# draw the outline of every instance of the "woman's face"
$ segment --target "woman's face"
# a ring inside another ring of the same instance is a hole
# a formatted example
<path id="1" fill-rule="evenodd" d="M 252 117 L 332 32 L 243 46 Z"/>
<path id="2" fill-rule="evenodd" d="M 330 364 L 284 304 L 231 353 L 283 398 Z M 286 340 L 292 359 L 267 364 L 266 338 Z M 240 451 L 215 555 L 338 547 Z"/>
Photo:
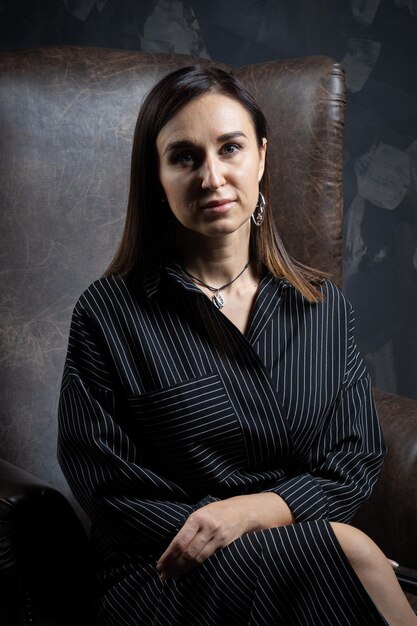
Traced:
<path id="1" fill-rule="evenodd" d="M 222 94 L 212 93 L 196 98 L 179 111 L 160 131 L 156 143 L 159 160 L 159 179 L 172 212 L 183 227 L 205 236 L 219 236 L 233 233 L 245 225 L 248 230 L 249 220 L 258 200 L 259 186 L 264 170 L 266 142 L 259 148 L 252 120 L 245 108 L 237 101 Z"/>

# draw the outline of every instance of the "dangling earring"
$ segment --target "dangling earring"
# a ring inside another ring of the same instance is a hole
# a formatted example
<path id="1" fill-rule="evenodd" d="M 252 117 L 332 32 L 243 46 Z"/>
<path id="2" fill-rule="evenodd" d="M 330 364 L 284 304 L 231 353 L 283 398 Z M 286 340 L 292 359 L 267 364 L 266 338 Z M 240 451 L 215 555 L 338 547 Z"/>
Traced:
<path id="1" fill-rule="evenodd" d="M 263 223 L 264 217 L 264 211 L 266 204 L 265 199 L 262 193 L 260 191 L 259 193 L 259 197 L 258 202 L 255 208 L 255 210 L 252 214 L 252 219 L 255 225 L 258 227 Z M 257 213 L 255 217 L 255 212 L 257 209 Z"/>

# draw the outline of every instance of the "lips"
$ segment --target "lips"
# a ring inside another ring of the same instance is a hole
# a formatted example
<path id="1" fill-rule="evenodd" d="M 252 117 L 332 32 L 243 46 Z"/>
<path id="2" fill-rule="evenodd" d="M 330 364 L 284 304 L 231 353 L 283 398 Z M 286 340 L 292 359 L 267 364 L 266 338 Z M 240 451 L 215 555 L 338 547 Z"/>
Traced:
<path id="1" fill-rule="evenodd" d="M 225 209 L 227 204 L 228 205 L 234 202 L 236 200 L 232 199 L 216 199 L 205 203 L 202 207 L 202 209 L 206 209 L 219 208 L 224 207 Z"/>

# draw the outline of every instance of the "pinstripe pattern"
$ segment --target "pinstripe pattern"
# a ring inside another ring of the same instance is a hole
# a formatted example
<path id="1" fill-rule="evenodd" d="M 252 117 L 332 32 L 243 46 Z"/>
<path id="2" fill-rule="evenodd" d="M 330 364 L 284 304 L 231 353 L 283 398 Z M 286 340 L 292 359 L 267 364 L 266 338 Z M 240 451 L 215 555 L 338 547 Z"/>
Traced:
<path id="1" fill-rule="evenodd" d="M 366 594 L 335 539 L 327 520 L 347 521 L 370 492 L 382 462 L 384 447 L 373 403 L 368 374 L 354 342 L 352 308 L 335 286 L 326 281 L 324 303 L 309 304 L 287 282 L 264 275 L 246 338 L 181 271 L 173 260 L 162 270 L 149 271 L 136 281 L 111 277 L 98 280 L 81 296 L 74 310 L 59 407 L 59 460 L 72 490 L 93 522 L 92 542 L 98 555 L 102 592 L 97 623 L 122 625 L 145 624 L 166 625 L 269 624 L 385 624 Z M 175 581 L 159 582 L 154 563 L 192 511 L 220 498 L 260 491 L 274 491 L 286 500 L 296 517 L 296 525 L 249 534 L 212 556 L 202 566 Z"/>

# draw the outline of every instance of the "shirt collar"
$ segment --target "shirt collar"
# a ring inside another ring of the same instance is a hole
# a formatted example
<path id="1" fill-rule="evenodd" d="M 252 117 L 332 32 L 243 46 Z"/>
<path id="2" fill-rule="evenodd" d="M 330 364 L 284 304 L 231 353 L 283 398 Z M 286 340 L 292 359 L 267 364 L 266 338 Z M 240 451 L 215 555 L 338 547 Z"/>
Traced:
<path id="1" fill-rule="evenodd" d="M 161 261 L 157 262 L 157 261 L 153 264 L 150 263 L 140 271 L 140 277 L 142 281 L 145 292 L 148 298 L 150 298 L 156 294 L 158 290 L 159 285 L 161 276 L 162 265 Z"/>
<path id="2" fill-rule="evenodd" d="M 201 293 L 201 291 L 184 272 L 179 262 L 174 256 L 171 256 L 148 262 L 140 271 L 140 277 L 143 287 L 148 298 L 152 298 L 159 290 L 161 281 L 162 274 L 165 273 L 170 278 L 181 285 L 185 290 L 197 293 Z"/>
<path id="3" fill-rule="evenodd" d="M 152 298 L 158 291 L 160 284 L 162 273 L 165 271 L 168 276 L 183 287 L 187 291 L 201 294 L 201 291 L 184 272 L 178 260 L 174 257 L 163 259 L 150 263 L 142 270 L 142 283 L 146 294 L 148 298 Z M 281 283 L 282 288 L 290 287 L 290 283 L 285 279 L 281 278 L 274 278 L 265 267 L 261 277 L 261 284 L 265 286 L 274 282 Z"/>

